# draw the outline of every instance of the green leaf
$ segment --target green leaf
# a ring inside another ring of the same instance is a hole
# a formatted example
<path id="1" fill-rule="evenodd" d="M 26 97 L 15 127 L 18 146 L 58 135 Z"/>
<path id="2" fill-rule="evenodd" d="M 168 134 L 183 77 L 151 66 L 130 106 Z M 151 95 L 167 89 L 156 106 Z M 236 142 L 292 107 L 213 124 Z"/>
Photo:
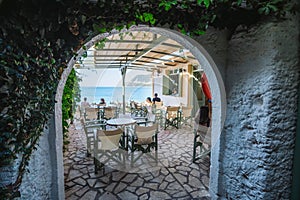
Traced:
<path id="1" fill-rule="evenodd" d="M 269 9 L 275 12 L 279 11 L 277 10 L 279 9 L 275 6 L 270 4 L 269 3 L 268 8 L 271 8 Z"/>
<path id="2" fill-rule="evenodd" d="M 164 0 L 159 4 L 159 7 L 164 7 L 165 9 L 165 11 L 169 11 L 172 7 L 172 6 L 177 4 L 177 0 L 170 1 Z"/>
<path id="3" fill-rule="evenodd" d="M 204 0 L 204 4 L 206 7 L 207 8 L 208 8 L 210 4 L 210 0 Z"/>
<path id="4" fill-rule="evenodd" d="M 205 31 L 201 30 L 197 30 L 193 31 L 194 34 L 199 35 L 204 35 L 205 33 Z"/>
<path id="5" fill-rule="evenodd" d="M 82 55 L 83 58 L 87 58 L 87 51 L 85 51 Z"/>

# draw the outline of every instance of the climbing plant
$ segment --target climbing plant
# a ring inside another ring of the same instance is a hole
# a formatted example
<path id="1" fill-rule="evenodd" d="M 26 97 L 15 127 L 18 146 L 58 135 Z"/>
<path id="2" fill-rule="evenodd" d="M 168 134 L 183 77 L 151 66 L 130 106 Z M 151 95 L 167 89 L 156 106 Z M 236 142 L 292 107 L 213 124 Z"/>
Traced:
<path id="1" fill-rule="evenodd" d="M 76 103 L 81 101 L 80 100 L 80 89 L 79 82 L 80 80 L 77 75 L 75 69 L 72 69 L 69 75 L 64 88 L 62 99 L 62 115 L 63 135 L 63 140 L 64 146 L 69 143 L 68 138 L 68 131 L 69 125 L 73 123 L 74 116 L 76 111 Z"/>
<path id="2" fill-rule="evenodd" d="M 0 104 L 0 142 L 0 167 L 14 165 L 14 161 L 18 158 L 19 160 L 17 177 L 1 186 L 0 199 L 11 199 L 20 195 L 18 191 L 20 185 L 31 155 L 50 118 L 53 114 L 55 101 L 55 92 L 61 75 L 69 60 L 76 55 L 76 51 L 87 41 L 97 34 L 111 31 L 113 29 L 120 30 L 124 28 L 128 28 L 133 25 L 144 24 L 151 26 L 166 26 L 191 36 L 204 34 L 206 29 L 210 26 L 227 29 L 232 32 L 240 25 L 249 26 L 267 17 L 275 17 L 282 18 L 288 12 L 294 12 L 296 7 L 290 0 L 158 0 L 55 0 L 0 0 L 0 91 L 1 95 Z"/>

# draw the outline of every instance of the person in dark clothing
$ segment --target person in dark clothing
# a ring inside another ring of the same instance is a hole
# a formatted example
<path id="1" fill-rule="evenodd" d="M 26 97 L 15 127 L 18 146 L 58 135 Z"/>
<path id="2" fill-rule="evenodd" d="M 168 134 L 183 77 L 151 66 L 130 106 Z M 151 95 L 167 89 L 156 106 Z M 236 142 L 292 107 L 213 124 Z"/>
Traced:
<path id="1" fill-rule="evenodd" d="M 161 99 L 159 98 L 157 92 L 156 94 L 155 92 L 154 97 L 152 100 L 153 104 L 155 104 L 155 102 L 161 102 Z"/>

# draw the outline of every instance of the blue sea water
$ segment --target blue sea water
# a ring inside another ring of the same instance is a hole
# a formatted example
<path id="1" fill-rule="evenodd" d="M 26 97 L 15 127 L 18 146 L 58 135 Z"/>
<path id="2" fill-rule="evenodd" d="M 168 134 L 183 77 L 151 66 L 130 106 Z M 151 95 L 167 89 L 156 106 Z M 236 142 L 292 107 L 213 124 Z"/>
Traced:
<path id="1" fill-rule="evenodd" d="M 104 98 L 107 103 L 113 102 L 122 102 L 123 98 L 123 91 L 122 93 L 123 88 L 121 87 L 81 87 L 81 100 L 82 102 L 84 97 L 87 97 L 88 102 L 93 103 L 99 103 L 100 99 L 100 98 Z M 125 91 L 125 101 L 128 102 L 132 100 L 139 102 L 144 102 L 147 97 L 152 97 L 152 87 L 150 86 L 126 86 Z"/>

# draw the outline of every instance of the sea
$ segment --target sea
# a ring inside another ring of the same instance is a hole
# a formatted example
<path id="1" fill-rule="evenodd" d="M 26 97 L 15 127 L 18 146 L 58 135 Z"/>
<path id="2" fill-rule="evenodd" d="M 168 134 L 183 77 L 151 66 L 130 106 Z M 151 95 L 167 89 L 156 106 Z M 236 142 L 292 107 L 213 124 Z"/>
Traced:
<path id="1" fill-rule="evenodd" d="M 101 98 L 104 98 L 107 104 L 109 104 L 113 102 L 117 102 L 121 103 L 123 100 L 123 91 L 122 93 L 123 88 L 121 87 L 80 87 L 81 91 L 81 100 L 82 102 L 84 97 L 87 97 L 87 101 L 90 103 L 99 103 Z M 125 102 L 128 102 L 132 100 L 138 102 L 144 102 L 148 96 L 152 98 L 152 87 L 150 86 L 126 86 L 125 91 Z"/>

